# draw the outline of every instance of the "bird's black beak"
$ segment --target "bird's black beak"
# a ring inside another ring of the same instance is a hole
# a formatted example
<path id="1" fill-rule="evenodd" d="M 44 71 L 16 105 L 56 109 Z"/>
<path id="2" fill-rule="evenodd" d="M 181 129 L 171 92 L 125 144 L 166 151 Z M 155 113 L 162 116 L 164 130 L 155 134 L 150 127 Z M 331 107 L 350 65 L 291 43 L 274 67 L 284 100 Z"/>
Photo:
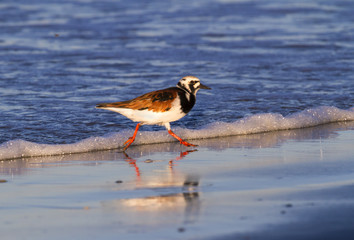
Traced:
<path id="1" fill-rule="evenodd" d="M 207 86 L 200 83 L 200 84 L 199 88 L 202 89 L 211 89 L 211 88 Z"/>

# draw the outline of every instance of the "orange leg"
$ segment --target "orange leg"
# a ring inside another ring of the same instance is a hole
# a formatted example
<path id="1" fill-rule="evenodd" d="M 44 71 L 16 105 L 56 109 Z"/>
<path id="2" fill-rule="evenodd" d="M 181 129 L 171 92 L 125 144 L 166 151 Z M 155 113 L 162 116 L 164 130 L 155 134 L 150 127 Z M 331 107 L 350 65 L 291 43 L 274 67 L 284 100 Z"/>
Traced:
<path id="1" fill-rule="evenodd" d="M 132 137 L 131 137 L 123 144 L 126 145 L 123 150 L 124 152 L 134 141 L 140 125 L 140 124 L 139 122 L 136 126 L 135 131 Z"/>
<path id="2" fill-rule="evenodd" d="M 171 131 L 173 130 L 168 130 L 169 134 L 176 138 L 176 139 L 180 141 L 180 144 L 182 144 L 188 147 L 192 146 L 196 146 L 198 145 L 194 145 L 187 142 L 183 140 L 173 132 Z"/>

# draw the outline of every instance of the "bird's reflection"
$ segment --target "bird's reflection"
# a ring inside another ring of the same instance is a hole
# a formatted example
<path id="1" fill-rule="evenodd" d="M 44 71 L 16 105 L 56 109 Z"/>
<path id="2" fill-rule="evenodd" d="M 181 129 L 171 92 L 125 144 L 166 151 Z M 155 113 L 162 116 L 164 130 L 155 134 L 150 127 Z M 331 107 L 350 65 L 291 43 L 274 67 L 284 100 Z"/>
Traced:
<path id="1" fill-rule="evenodd" d="M 200 181 L 198 176 L 180 172 L 175 162 L 183 159 L 190 154 L 198 150 L 186 150 L 178 153 L 176 157 L 170 160 L 166 159 L 161 161 L 149 159 L 144 161 L 139 159 L 135 159 L 124 153 L 125 160 L 134 170 L 136 179 L 127 184 L 133 184 L 133 189 L 142 193 L 148 193 L 148 196 L 144 197 L 125 198 L 101 202 L 103 206 L 107 211 L 136 217 L 133 221 L 137 224 L 142 223 L 146 223 L 146 218 L 150 219 L 148 224 L 161 224 L 162 219 L 159 217 L 168 214 L 174 214 L 173 219 L 172 217 L 167 221 L 173 221 L 182 224 L 195 222 L 199 215 L 199 210 L 201 205 L 199 187 Z M 118 193 L 125 185 L 117 185 L 116 189 Z M 150 165 L 144 165 L 144 163 L 159 163 L 154 166 Z"/>
<path id="2" fill-rule="evenodd" d="M 180 152 L 180 155 L 174 159 L 173 159 L 169 161 L 169 165 L 170 169 L 173 169 L 174 163 L 174 161 L 178 161 L 182 159 L 190 153 L 197 151 L 199 150 L 195 149 L 194 150 L 190 150 L 182 152 Z"/>
<path id="3" fill-rule="evenodd" d="M 123 152 L 123 153 L 125 157 L 125 161 L 129 163 L 135 170 L 136 176 L 139 181 L 141 180 L 141 171 L 138 166 L 137 164 L 137 160 L 133 158 L 132 158 L 125 152 Z M 179 156 L 178 156 L 173 159 L 169 160 L 169 167 L 172 171 L 174 165 L 174 161 L 178 161 L 182 159 L 188 155 L 189 154 L 193 152 L 197 151 L 197 149 L 193 149 L 195 150 L 190 150 L 182 152 L 180 152 Z M 152 160 L 146 160 L 146 162 L 152 162 Z"/>
<path id="4" fill-rule="evenodd" d="M 120 199 L 102 202 L 103 207 L 106 211 L 119 213 L 120 215 L 124 214 L 133 218 L 134 223 L 138 225 L 140 224 L 159 225 L 168 222 L 178 224 L 189 224 L 197 221 L 200 213 L 201 206 L 199 181 L 199 177 L 188 175 L 178 184 L 169 182 L 169 184 L 162 187 L 158 186 L 151 188 L 138 188 L 143 191 L 147 189 L 152 190 L 151 196 L 135 198 Z M 164 194 L 158 194 L 162 191 L 163 192 L 167 191 L 174 193 Z M 162 178 L 159 180 L 163 182 L 167 180 Z M 151 181 L 157 180 L 152 177 Z M 165 218 L 166 215 L 172 217 Z M 150 219 L 147 224 L 146 219 Z"/>
<path id="5" fill-rule="evenodd" d="M 129 156 L 126 152 L 123 152 L 123 155 L 124 153 L 126 160 L 124 161 L 127 161 L 130 165 L 131 166 L 135 168 L 136 175 L 138 179 L 139 180 L 140 180 L 140 176 L 141 176 L 140 170 L 136 163 L 138 161 L 130 157 Z"/>

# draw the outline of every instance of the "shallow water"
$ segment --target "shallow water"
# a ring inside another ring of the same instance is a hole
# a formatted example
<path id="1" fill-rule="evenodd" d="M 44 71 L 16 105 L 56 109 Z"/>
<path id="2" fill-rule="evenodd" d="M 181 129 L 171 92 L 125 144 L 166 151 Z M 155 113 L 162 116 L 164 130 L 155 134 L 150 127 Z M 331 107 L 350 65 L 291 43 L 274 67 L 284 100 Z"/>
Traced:
<path id="1" fill-rule="evenodd" d="M 332 106 L 344 110 L 353 108 L 354 83 L 354 70 L 353 15 L 354 1 L 299 1 L 295 2 L 273 1 L 177 1 L 167 2 L 163 1 L 135 2 L 126 0 L 118 1 L 37 1 L 2 1 L 0 5 L 0 26 L 1 30 L 0 47 L 0 143 L 18 139 L 45 144 L 61 144 L 76 143 L 81 140 L 117 132 L 115 140 L 118 147 L 130 133 L 124 133 L 124 129 L 134 129 L 135 123 L 115 113 L 93 108 L 97 103 L 126 100 L 146 92 L 175 85 L 182 76 L 192 74 L 200 78 L 203 83 L 212 87 L 212 91 L 199 91 L 195 108 L 184 118 L 172 124 L 172 128 L 177 127 L 208 130 L 208 125 L 217 122 L 231 123 L 245 117 L 251 117 L 257 114 L 279 114 L 286 116 L 308 109 L 312 110 L 322 106 Z M 141 131 L 162 130 L 158 127 L 144 126 Z"/>

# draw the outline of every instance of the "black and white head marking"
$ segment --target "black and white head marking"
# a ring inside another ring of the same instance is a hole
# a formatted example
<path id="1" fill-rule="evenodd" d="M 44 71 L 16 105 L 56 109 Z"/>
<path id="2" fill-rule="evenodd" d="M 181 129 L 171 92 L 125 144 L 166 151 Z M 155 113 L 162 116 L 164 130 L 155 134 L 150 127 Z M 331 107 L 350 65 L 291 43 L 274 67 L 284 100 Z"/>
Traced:
<path id="1" fill-rule="evenodd" d="M 202 88 L 200 87 L 202 86 L 199 79 L 197 77 L 191 76 L 188 76 L 184 77 L 178 82 L 177 87 L 178 87 L 186 91 L 191 94 L 196 95 L 197 91 Z"/>

